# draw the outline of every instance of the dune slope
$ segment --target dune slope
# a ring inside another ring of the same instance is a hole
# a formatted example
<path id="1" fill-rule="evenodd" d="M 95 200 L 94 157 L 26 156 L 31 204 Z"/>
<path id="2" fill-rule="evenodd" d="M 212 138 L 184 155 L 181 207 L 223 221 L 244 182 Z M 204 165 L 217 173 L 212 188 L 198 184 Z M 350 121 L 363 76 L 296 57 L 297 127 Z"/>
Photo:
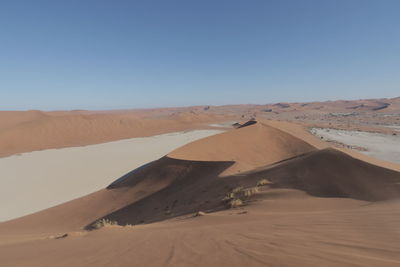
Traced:
<path id="1" fill-rule="evenodd" d="M 210 172 L 202 168 L 203 173 L 199 172 L 181 176 L 161 190 L 110 214 L 104 218 L 115 221 L 123 225 L 153 222 L 201 211 L 211 212 L 228 208 L 228 203 L 222 199 L 232 190 L 239 187 L 248 188 L 255 187 L 260 180 L 266 179 L 270 182 L 266 193 L 269 194 L 282 188 L 300 190 L 311 196 L 326 198 L 348 198 L 372 202 L 380 200 L 390 200 L 400 198 L 400 173 L 373 165 L 353 158 L 340 151 L 332 149 L 325 149 L 282 162 L 276 166 L 258 169 L 250 172 L 221 178 L 217 178 L 217 173 Z M 210 164 L 210 162 L 193 162 L 188 160 L 186 164 L 196 164 Z M 175 165 L 180 161 L 180 165 L 186 162 L 176 160 Z M 221 169 L 228 166 L 221 163 Z M 168 169 L 171 166 L 163 166 Z"/>
<path id="2" fill-rule="evenodd" d="M 273 188 L 289 188 L 298 189 L 304 191 L 310 195 L 320 197 L 342 197 L 368 201 L 374 201 L 396 199 L 400 197 L 400 173 L 396 171 L 380 167 L 360 160 L 352 157 L 336 149 L 329 148 L 309 153 L 303 156 L 288 160 L 274 167 L 269 167 L 264 170 L 259 170 L 249 173 L 248 177 L 266 178 L 270 181 Z"/>
<path id="3" fill-rule="evenodd" d="M 169 157 L 178 159 L 204 161 L 233 161 L 236 163 L 223 174 L 226 175 L 250 170 L 258 167 L 267 165 L 315 150 L 315 147 L 292 135 L 263 123 L 257 123 L 252 125 L 223 133 L 207 138 L 198 140 L 169 153 Z"/>

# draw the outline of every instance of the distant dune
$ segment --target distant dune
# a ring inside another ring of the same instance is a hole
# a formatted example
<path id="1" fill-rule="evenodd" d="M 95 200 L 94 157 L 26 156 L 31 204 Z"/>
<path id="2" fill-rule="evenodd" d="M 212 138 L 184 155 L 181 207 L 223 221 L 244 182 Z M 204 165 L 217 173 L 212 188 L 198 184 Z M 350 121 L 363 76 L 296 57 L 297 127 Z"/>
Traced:
<path id="1" fill-rule="evenodd" d="M 400 102 L 398 98 L 394 98 L 390 99 L 375 99 L 353 100 L 342 100 L 319 102 L 297 103 L 279 103 L 275 104 L 267 105 L 267 108 L 271 108 L 271 111 L 278 111 L 283 110 L 290 111 L 297 110 L 307 111 L 316 110 L 323 110 L 331 112 L 340 111 L 350 110 L 361 111 L 383 111 L 384 109 L 393 110 L 398 110 L 400 107 Z"/>
<path id="2" fill-rule="evenodd" d="M 384 122 L 389 123 L 397 122 L 392 113 L 400 111 L 400 97 L 390 99 L 342 100 L 333 101 L 300 103 L 283 103 L 259 105 L 198 106 L 178 108 L 168 108 L 133 110 L 87 111 L 83 110 L 61 111 L 53 111 L 47 112 L 35 110 L 25 111 L 0 111 L 0 157 L 8 156 L 14 154 L 52 148 L 57 148 L 95 144 L 129 138 L 149 136 L 170 132 L 202 128 L 208 125 L 231 120 L 241 121 L 253 118 L 266 119 L 301 120 L 302 116 L 325 116 L 330 113 L 346 114 L 356 112 L 366 113 L 374 115 L 388 113 L 386 117 L 382 115 L 378 120 L 380 124 Z"/>
<path id="3" fill-rule="evenodd" d="M 22 112 L 0 111 L 0 156 L 6 156 L 18 153 L 45 149 L 87 145 L 101 143 L 128 138 L 150 136 L 165 133 L 198 128 L 201 125 L 221 120 L 218 116 L 208 115 L 196 115 L 198 114 L 181 115 L 183 114 L 166 116 L 170 112 L 167 110 L 164 115 L 160 110 L 161 115 L 152 117 L 147 119 L 139 112 L 128 111 L 92 112 L 86 111 L 52 112 L 30 111 Z"/>

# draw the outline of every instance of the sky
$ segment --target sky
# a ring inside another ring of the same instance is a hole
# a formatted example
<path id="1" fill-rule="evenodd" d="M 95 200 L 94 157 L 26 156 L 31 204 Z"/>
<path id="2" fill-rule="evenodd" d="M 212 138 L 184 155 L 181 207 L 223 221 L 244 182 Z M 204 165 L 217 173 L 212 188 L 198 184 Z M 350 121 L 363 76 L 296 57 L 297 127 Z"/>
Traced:
<path id="1" fill-rule="evenodd" d="M 15 109 L 106 109 L 184 106 L 313 101 L 322 100 L 376 98 L 400 96 L 400 0 L 230 0 L 111 0 L 58 0 L 40 1 L 0 0 L 0 110 Z"/>

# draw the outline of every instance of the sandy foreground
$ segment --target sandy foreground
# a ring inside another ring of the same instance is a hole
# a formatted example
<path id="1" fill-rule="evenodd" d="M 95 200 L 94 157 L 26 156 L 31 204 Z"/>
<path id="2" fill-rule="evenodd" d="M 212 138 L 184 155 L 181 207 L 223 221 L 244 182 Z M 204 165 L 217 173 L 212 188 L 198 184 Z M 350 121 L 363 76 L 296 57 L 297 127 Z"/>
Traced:
<path id="1" fill-rule="evenodd" d="M 107 186 L 116 179 L 130 171 L 148 162 L 158 159 L 176 148 L 196 140 L 202 138 L 222 132 L 221 130 L 197 130 L 184 132 L 176 132 L 149 137 L 135 138 L 88 146 L 46 150 L 20 154 L 0 159 L 1 178 L 0 183 L 0 221 L 8 220 L 50 207 L 93 192 Z"/>
<path id="2" fill-rule="evenodd" d="M 331 129 L 314 128 L 310 131 L 317 136 L 321 137 L 329 141 L 334 141 L 351 146 L 357 147 L 361 149 L 360 153 L 379 159 L 387 161 L 396 163 L 400 163 L 400 136 L 396 135 L 392 135 L 377 133 L 373 133 L 358 131 L 351 131 Z"/>
<path id="3" fill-rule="evenodd" d="M 68 237 L 59 239 L 43 238 L 37 241 L 29 241 L 1 246 L 0 257 L 4 266 L 142 266 L 182 266 L 211 267 L 232 266 L 236 267 L 249 266 L 255 267 L 270 266 L 290 267 L 295 266 L 328 266 L 332 267 L 351 266 L 383 266 L 394 267 L 400 265 L 400 249 L 399 245 L 400 235 L 394 229 L 398 228 L 400 203 L 371 204 L 361 201 L 332 198 L 310 198 L 293 191 L 282 191 L 280 195 L 271 195 L 269 199 L 254 205 L 198 217 L 188 216 L 184 218 L 147 225 L 128 227 L 106 227 L 97 231 L 69 233 Z"/>

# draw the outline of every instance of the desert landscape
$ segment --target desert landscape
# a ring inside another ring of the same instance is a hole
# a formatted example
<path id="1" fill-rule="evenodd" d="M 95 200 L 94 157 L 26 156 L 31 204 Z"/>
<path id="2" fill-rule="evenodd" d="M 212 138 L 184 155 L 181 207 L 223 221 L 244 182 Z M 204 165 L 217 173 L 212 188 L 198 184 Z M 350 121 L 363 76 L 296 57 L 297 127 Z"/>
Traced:
<path id="1" fill-rule="evenodd" d="M 0 10 L 0 160 L 0 267 L 340 267 L 400 267 L 400 0 L 285 0 L 154 1 L 98 0 L 74 1 L 1 1 Z"/>
<path id="2" fill-rule="evenodd" d="M 43 112 L 39 111 L 1 112 L 2 173 L 6 175 L 2 182 L 2 219 L 0 226 L 0 260 L 3 266 L 266 266 L 378 266 L 398 266 L 400 262 L 400 172 L 397 129 L 400 110 L 397 99 L 342 101 L 322 103 L 297 103 L 258 105 L 206 106 L 144 110 Z M 361 144 L 365 134 L 379 135 L 381 143 Z M 362 104 L 364 110 L 347 115 L 347 109 Z M 382 101 L 391 105 L 381 109 L 372 108 Z M 374 147 L 380 147 L 379 153 L 374 153 Z M 335 116 L 328 123 L 326 116 Z M 351 126 L 346 120 L 353 116 Z M 29 164 L 37 167 L 36 173 Z M 377 117 L 387 119 L 375 121 Z"/>

